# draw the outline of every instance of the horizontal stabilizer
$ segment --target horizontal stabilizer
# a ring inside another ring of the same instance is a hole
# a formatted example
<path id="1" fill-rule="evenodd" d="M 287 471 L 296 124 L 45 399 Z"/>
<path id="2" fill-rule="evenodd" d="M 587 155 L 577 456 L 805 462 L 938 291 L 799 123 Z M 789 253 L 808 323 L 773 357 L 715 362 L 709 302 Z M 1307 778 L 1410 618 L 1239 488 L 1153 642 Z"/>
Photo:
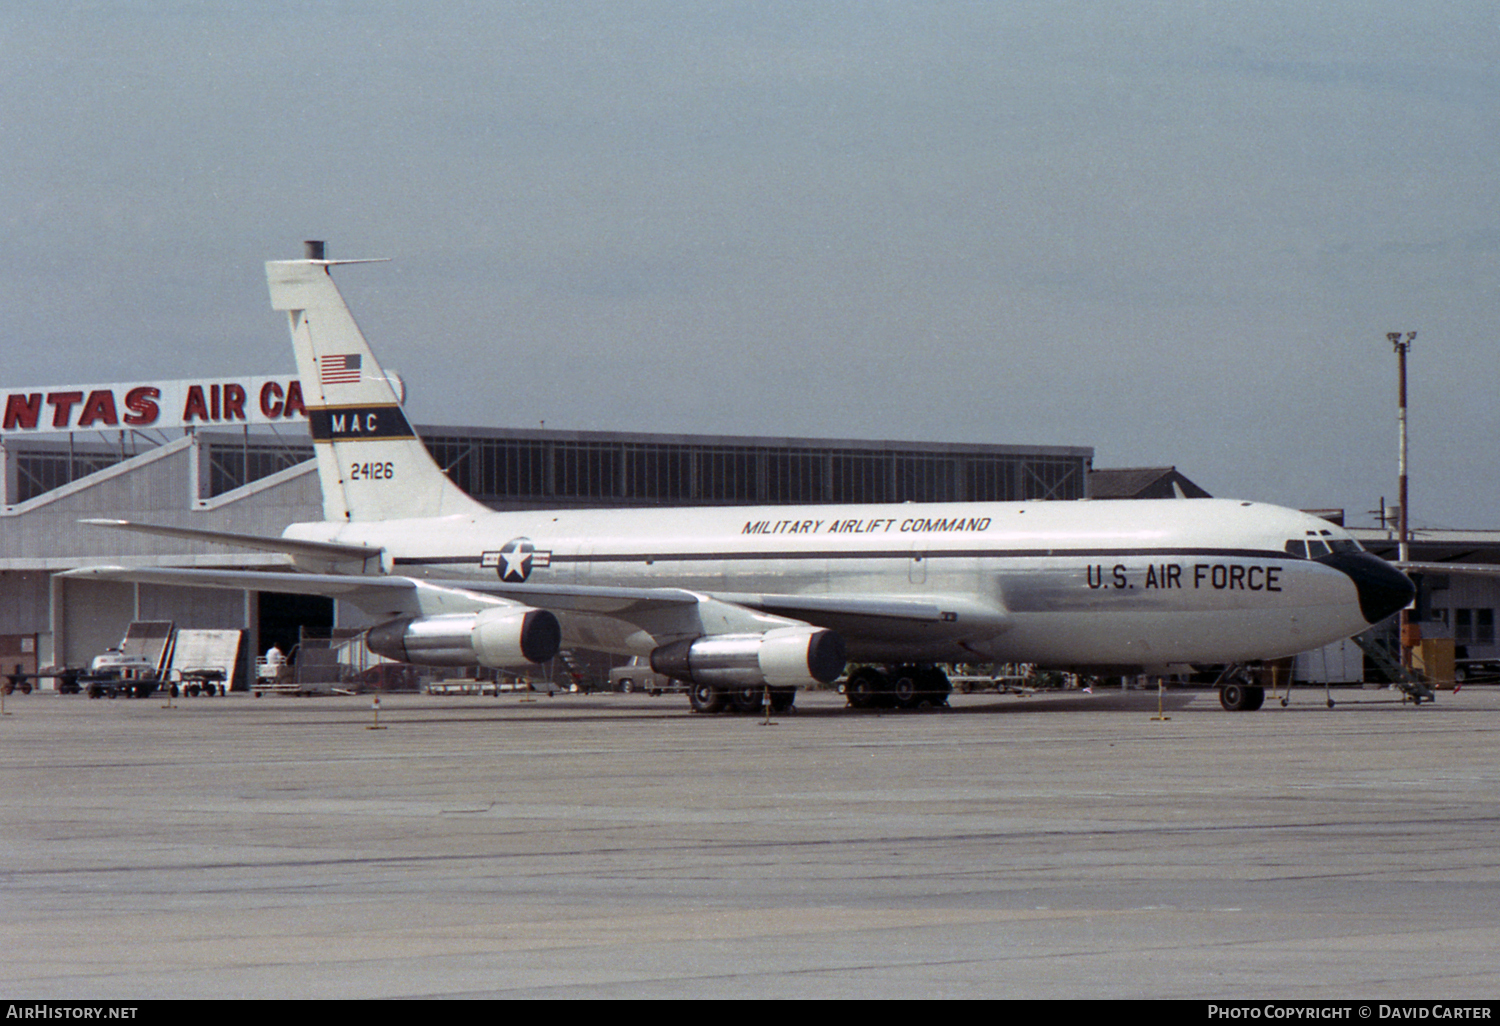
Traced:
<path id="1" fill-rule="evenodd" d="M 366 568 L 362 565 L 371 560 L 370 570 L 378 569 L 382 549 L 365 545 L 335 543 L 241 534 L 237 533 L 139 523 L 118 519 L 84 519 L 79 522 L 87 525 L 154 535 L 285 554 L 303 564 L 321 563 L 324 569 L 332 571 L 342 564 L 362 564 L 351 569 L 356 572 Z"/>
<path id="2" fill-rule="evenodd" d="M 329 574 L 303 574 L 266 571 L 251 571 L 95 566 L 61 572 L 58 577 L 75 580 L 113 580 L 162 585 L 320 595 L 348 601 L 375 615 L 410 615 L 421 612 L 415 597 L 416 583 L 406 578 Z"/>

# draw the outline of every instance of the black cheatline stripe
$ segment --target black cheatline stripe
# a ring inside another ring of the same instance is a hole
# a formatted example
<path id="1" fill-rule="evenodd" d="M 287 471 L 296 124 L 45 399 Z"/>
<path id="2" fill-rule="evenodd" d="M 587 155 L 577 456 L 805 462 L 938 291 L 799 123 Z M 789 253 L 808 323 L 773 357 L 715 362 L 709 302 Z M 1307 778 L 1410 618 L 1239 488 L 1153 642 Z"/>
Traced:
<path id="1" fill-rule="evenodd" d="M 845 550 L 660 554 L 648 551 L 624 554 L 594 553 L 578 554 L 552 553 L 551 566 L 566 563 L 640 562 L 648 559 L 654 562 L 718 561 L 731 560 L 745 561 L 835 559 L 904 559 L 920 556 L 926 559 L 951 558 L 1111 558 L 1225 557 L 1306 561 L 1280 550 L 1208 548 L 1165 549 L 966 549 L 849 551 Z M 459 565 L 480 563 L 480 556 L 452 556 L 448 557 L 397 557 L 395 565 Z"/>

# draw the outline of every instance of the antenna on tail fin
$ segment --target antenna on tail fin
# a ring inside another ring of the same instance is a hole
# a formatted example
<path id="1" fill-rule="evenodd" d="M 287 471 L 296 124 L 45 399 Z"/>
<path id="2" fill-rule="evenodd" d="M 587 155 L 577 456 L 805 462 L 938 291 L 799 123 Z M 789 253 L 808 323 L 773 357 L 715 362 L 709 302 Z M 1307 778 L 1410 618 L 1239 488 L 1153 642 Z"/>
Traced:
<path id="1" fill-rule="evenodd" d="M 304 260 L 267 261 L 266 274 L 273 309 L 286 311 L 320 474 L 326 521 L 370 521 L 480 513 L 489 510 L 457 487 L 436 464 L 405 418 L 399 381 L 383 371 L 328 272 L 331 267 L 379 260 L 327 260 L 322 240 L 306 241 Z"/>

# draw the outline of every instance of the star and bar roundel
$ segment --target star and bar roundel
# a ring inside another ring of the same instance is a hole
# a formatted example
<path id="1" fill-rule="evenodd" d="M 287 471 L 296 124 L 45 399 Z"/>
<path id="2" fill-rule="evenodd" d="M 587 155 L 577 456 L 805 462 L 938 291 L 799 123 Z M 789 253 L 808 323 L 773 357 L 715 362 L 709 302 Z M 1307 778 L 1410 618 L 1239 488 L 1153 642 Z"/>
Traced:
<path id="1" fill-rule="evenodd" d="M 524 583 L 529 577 L 533 569 L 550 565 L 551 551 L 537 550 L 530 539 L 521 536 L 508 542 L 498 551 L 486 552 L 481 555 L 481 565 L 487 567 L 494 566 L 501 580 L 508 583 Z"/>

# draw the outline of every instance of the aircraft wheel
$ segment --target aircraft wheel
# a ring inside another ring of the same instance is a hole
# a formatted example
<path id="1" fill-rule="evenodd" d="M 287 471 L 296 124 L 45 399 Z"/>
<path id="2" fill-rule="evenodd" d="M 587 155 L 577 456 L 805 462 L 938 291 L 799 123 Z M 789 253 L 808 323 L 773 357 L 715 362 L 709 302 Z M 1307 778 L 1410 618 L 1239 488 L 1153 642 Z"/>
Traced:
<path id="1" fill-rule="evenodd" d="M 1222 707 L 1228 711 L 1245 711 L 1250 708 L 1247 693 L 1250 689 L 1245 685 L 1236 682 L 1223 685 L 1220 690 L 1220 699 Z"/>
<path id="2" fill-rule="evenodd" d="M 849 677 L 845 691 L 850 707 L 857 709 L 866 709 L 875 707 L 879 699 L 886 690 L 886 676 L 875 667 L 862 667 Z"/>
<path id="3" fill-rule="evenodd" d="M 794 706 L 797 693 L 795 688 L 773 688 L 771 692 L 772 711 L 776 713 L 784 713 L 790 711 Z"/>
<path id="4" fill-rule="evenodd" d="M 730 703 L 736 713 L 755 714 L 762 710 L 764 701 L 764 686 L 743 686 L 732 689 L 729 696 Z"/>
<path id="5" fill-rule="evenodd" d="M 925 698 L 930 707 L 946 707 L 948 703 L 948 697 L 952 690 L 952 686 L 945 672 L 939 668 L 934 666 L 923 669 L 920 680 L 923 689 L 926 693 Z"/>
<path id="6" fill-rule="evenodd" d="M 713 685 L 694 682 L 689 687 L 689 699 L 691 708 L 695 712 L 709 714 L 721 712 L 725 708 L 726 696 L 722 690 Z"/>
<path id="7" fill-rule="evenodd" d="M 924 689 L 919 684 L 920 671 L 914 667 L 901 667 L 892 676 L 890 686 L 890 694 L 898 708 L 915 708 Z"/>
<path id="8" fill-rule="evenodd" d="M 1262 708 L 1265 698 L 1265 688 L 1256 686 L 1248 686 L 1246 690 L 1246 703 L 1244 707 L 1246 711 L 1254 711 Z M 1281 703 L 1285 706 L 1288 700 L 1284 697 Z"/>

